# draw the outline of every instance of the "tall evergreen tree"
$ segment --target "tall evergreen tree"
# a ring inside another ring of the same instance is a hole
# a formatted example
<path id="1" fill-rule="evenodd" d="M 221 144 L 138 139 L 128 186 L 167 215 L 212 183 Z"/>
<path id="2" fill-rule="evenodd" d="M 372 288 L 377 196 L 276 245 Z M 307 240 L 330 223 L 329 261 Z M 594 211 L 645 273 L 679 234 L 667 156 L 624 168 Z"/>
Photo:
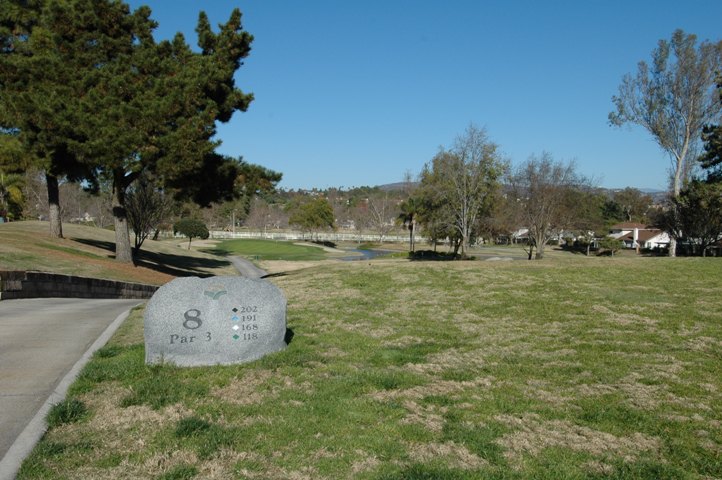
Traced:
<path id="1" fill-rule="evenodd" d="M 132 258 L 125 204 L 125 193 L 129 185 L 145 170 L 152 175 L 160 186 L 182 192 L 203 203 L 230 196 L 241 168 L 236 161 L 215 154 L 215 122 L 227 122 L 236 110 L 245 111 L 253 97 L 236 88 L 233 76 L 250 50 L 252 36 L 241 28 L 241 12 L 236 8 L 217 34 L 213 32 L 205 14 L 200 12 L 197 29 L 201 52 L 193 52 L 180 33 L 173 40 L 156 43 L 151 33 L 157 24 L 150 18 L 150 8 L 142 7 L 131 13 L 126 3 L 108 0 L 0 0 L 0 128 L 17 130 L 27 151 L 32 153 L 46 173 L 51 203 L 59 203 L 52 190 L 59 176 L 83 178 L 95 186 L 102 180 L 112 183 L 116 241 L 116 260 L 130 262 Z"/>
<path id="2" fill-rule="evenodd" d="M 60 217 L 59 180 L 66 176 L 75 181 L 84 176 L 84 169 L 68 146 L 75 136 L 74 129 L 78 121 L 78 103 L 85 91 L 82 73 L 87 69 L 86 65 L 100 65 L 106 59 L 99 36 L 80 36 L 79 31 L 88 29 L 83 23 L 91 20 L 89 13 L 75 7 L 77 2 L 68 0 L 46 1 L 0 0 L 0 128 L 16 135 L 24 151 L 24 155 L 8 166 L 10 170 L 19 170 L 31 165 L 44 172 L 49 200 L 50 233 L 52 237 L 63 237 Z M 20 158 L 26 163 L 19 165 Z"/>
<path id="3" fill-rule="evenodd" d="M 702 167 L 707 170 L 707 181 L 715 183 L 722 182 L 722 123 L 715 125 L 708 125 L 703 130 L 702 138 L 704 142 L 704 148 L 705 152 L 701 159 Z M 720 73 L 717 80 L 718 96 L 718 104 L 722 110 L 722 73 Z"/>
<path id="4" fill-rule="evenodd" d="M 112 180 L 116 241 L 116 260 L 131 261 L 131 254 L 125 203 L 125 190 L 144 170 L 152 174 L 160 185 L 186 194 L 201 204 L 232 196 L 235 182 L 240 172 L 240 165 L 235 160 L 215 154 L 214 150 L 218 143 L 213 141 L 216 121 L 227 122 L 236 110 L 245 111 L 253 97 L 236 89 L 233 77 L 243 58 L 249 54 L 252 36 L 241 29 L 241 12 L 236 9 L 218 34 L 212 32 L 205 14 L 200 13 L 197 31 L 202 52 L 198 53 L 192 51 L 180 33 L 173 40 L 155 43 L 150 34 L 148 16 L 134 39 L 127 39 L 131 54 L 118 57 L 98 73 L 95 83 L 82 104 L 88 120 L 84 124 L 87 141 L 77 146 L 84 158 L 89 159 L 100 174 Z"/>

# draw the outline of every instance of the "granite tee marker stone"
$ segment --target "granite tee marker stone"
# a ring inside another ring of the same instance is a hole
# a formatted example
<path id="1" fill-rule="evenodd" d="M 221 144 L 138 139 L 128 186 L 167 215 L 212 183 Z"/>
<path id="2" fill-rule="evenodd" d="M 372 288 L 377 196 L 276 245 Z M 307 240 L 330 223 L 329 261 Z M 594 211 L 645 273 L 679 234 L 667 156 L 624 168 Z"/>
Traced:
<path id="1" fill-rule="evenodd" d="M 178 278 L 164 285 L 155 293 L 146 306 L 144 318 L 145 356 L 147 364 L 171 363 L 180 366 L 195 366 L 245 363 L 285 348 L 286 322 L 286 300 L 282 292 L 274 285 L 264 280 L 232 276 L 221 276 L 202 279 L 197 277 Z"/>

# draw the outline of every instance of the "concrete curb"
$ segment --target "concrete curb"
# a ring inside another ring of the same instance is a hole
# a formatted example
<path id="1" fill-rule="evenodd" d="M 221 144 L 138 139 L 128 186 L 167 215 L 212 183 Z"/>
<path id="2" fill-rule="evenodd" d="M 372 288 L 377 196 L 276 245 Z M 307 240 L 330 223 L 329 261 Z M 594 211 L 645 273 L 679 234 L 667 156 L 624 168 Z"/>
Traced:
<path id="1" fill-rule="evenodd" d="M 95 351 L 104 346 L 129 315 L 131 309 L 128 309 L 114 320 L 96 340 L 63 378 L 29 423 L 13 443 L 0 462 L 0 480 L 13 480 L 24 460 L 31 452 L 37 443 L 41 439 L 47 428 L 46 417 L 52 406 L 64 400 L 67 390 L 90 359 Z"/>

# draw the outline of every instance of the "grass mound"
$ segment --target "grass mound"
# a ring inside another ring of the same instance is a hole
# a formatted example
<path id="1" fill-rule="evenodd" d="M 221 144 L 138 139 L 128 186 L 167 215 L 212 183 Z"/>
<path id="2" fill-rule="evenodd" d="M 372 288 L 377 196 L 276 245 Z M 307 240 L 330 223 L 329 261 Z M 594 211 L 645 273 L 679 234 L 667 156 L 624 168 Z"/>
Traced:
<path id="1" fill-rule="evenodd" d="M 114 258 L 115 232 L 94 227 L 70 224 L 63 224 L 64 239 L 50 239 L 48 222 L 25 221 L 0 224 L 0 270 L 36 270 L 71 275 L 161 285 L 178 276 L 234 275 L 236 271 L 227 260 L 200 252 L 179 248 L 172 242 L 145 240 L 136 265 L 116 262 Z"/>

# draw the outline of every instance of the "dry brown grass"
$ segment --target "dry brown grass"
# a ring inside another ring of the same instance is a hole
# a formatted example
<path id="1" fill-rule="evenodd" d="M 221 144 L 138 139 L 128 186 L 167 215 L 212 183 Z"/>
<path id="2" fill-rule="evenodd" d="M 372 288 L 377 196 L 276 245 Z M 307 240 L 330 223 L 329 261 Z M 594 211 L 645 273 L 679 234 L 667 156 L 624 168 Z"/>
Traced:
<path id="1" fill-rule="evenodd" d="M 535 414 L 526 414 L 521 416 L 499 415 L 494 418 L 512 429 L 512 432 L 501 437 L 498 442 L 505 450 L 504 454 L 510 461 L 512 465 L 519 464 L 526 455 L 538 456 L 545 448 L 562 448 L 578 452 L 585 452 L 597 457 L 614 456 L 631 463 L 642 453 L 659 455 L 660 445 L 659 439 L 639 433 L 635 433 L 629 436 L 616 436 L 612 434 L 573 424 L 563 420 L 544 420 Z"/>
<path id="2" fill-rule="evenodd" d="M 312 394 L 312 385 L 307 382 L 298 383 L 293 379 L 287 376 L 279 377 L 274 372 L 266 370 L 255 370 L 246 372 L 242 377 L 232 377 L 226 386 L 212 389 L 211 394 L 225 402 L 236 405 L 252 405 L 275 400 L 281 391 L 300 390 L 308 394 Z"/>

